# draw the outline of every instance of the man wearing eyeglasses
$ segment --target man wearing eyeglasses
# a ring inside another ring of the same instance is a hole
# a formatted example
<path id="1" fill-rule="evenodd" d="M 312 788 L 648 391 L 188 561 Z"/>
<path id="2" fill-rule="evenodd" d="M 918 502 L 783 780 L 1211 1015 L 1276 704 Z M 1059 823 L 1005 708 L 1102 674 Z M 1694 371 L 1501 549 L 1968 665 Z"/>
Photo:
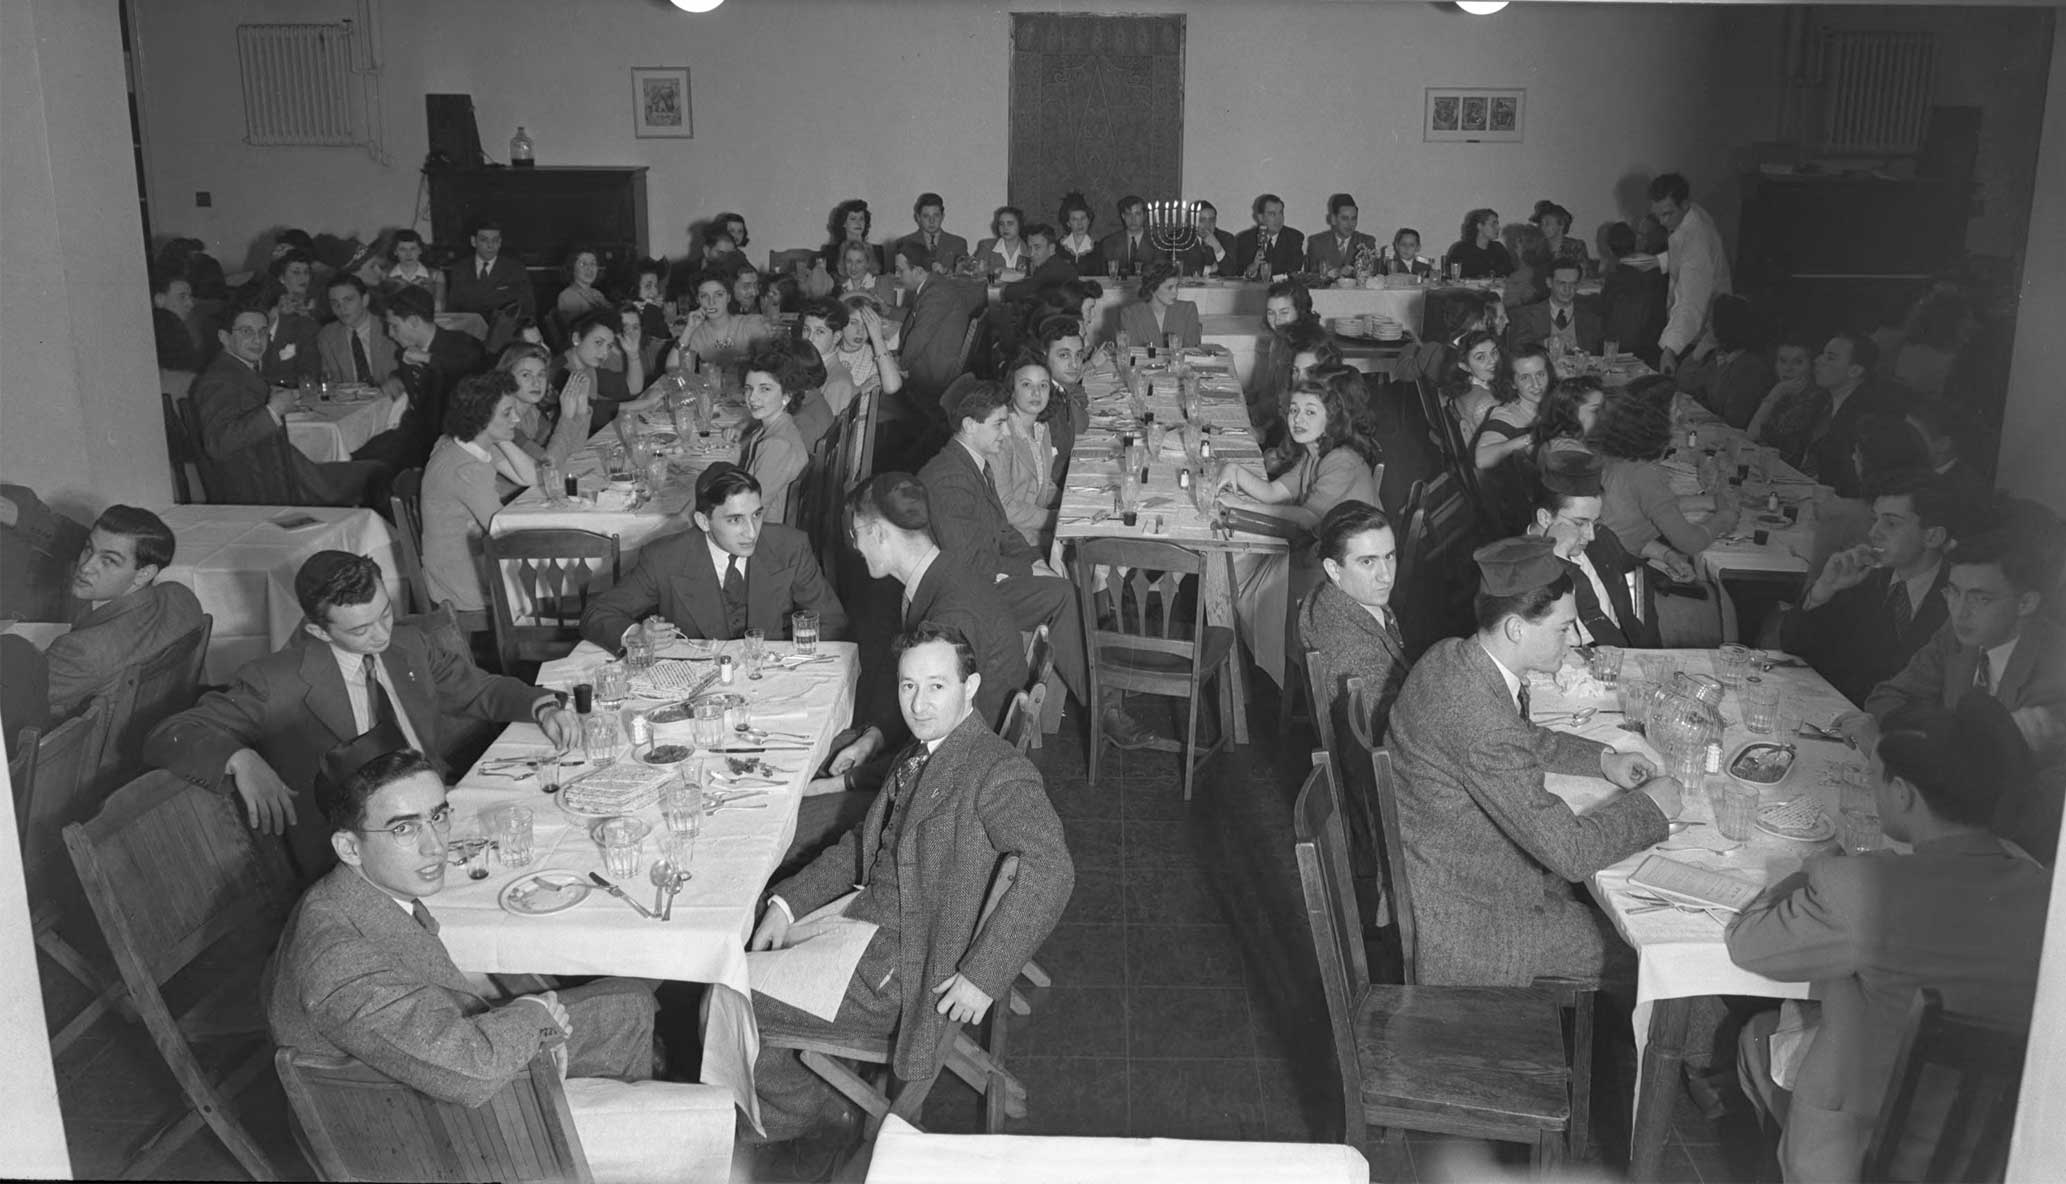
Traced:
<path id="1" fill-rule="evenodd" d="M 319 755 L 383 726 L 397 729 L 411 748 L 438 757 L 446 717 L 537 723 L 547 741 L 566 748 L 577 735 L 575 722 L 554 693 L 478 669 L 467 656 L 437 647 L 416 624 L 398 623 L 377 562 L 337 550 L 312 555 L 296 575 L 295 591 L 305 617 L 298 632 L 279 651 L 241 667 L 226 690 L 216 691 L 155 727 L 144 742 L 144 762 L 241 798 L 252 828 L 288 836 L 288 846 L 305 880 L 326 872 L 334 858 L 327 828 L 297 798 L 315 783 Z"/>
<path id="2" fill-rule="evenodd" d="M 438 936 L 439 922 L 424 902 L 444 887 L 452 811 L 443 780 L 422 754 L 404 748 L 358 759 L 389 741 L 368 739 L 327 755 L 314 793 L 338 864 L 303 896 L 286 926 L 262 987 L 275 1044 L 306 1055 L 351 1057 L 438 1100 L 479 1107 L 522 1073 L 540 1051 L 549 1051 L 560 1067 L 573 1122 L 591 1171 L 597 1180 L 700 1179 L 694 1152 L 729 1146 L 730 1100 L 720 1089 L 654 1082 L 654 984 L 613 978 L 565 990 L 491 1000 L 458 969 Z"/>

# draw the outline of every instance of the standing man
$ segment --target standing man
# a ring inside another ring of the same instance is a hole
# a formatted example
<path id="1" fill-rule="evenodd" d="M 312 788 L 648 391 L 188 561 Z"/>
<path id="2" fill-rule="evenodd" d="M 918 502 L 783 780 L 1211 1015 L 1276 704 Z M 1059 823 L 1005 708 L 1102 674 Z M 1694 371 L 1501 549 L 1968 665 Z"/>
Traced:
<path id="1" fill-rule="evenodd" d="M 1231 277 L 1240 273 L 1236 265 L 1236 237 L 1217 228 L 1217 209 L 1210 201 L 1199 200 L 1196 204 L 1196 243 L 1180 257 L 1186 275 Z"/>
<path id="2" fill-rule="evenodd" d="M 487 349 L 496 352 L 516 336 L 517 321 L 535 322 L 537 315 L 536 298 L 526 269 L 518 259 L 502 256 L 503 234 L 499 224 L 485 220 L 476 226 L 471 237 L 474 255 L 453 265 L 447 282 L 446 306 L 450 311 L 479 314 L 488 322 Z"/>
<path id="3" fill-rule="evenodd" d="M 449 397 L 462 379 L 486 370 L 489 358 L 472 335 L 437 325 L 430 292 L 410 286 L 393 292 L 388 299 L 385 320 L 388 335 L 401 351 L 395 370 L 383 387 L 396 401 L 390 414 L 387 431 L 371 440 L 354 455 L 380 459 L 398 470 L 423 464 L 443 427 L 444 412 Z"/>
<path id="4" fill-rule="evenodd" d="M 1354 198 L 1346 193 L 1335 193 L 1328 198 L 1327 219 L 1331 233 L 1315 236 L 1308 240 L 1304 264 L 1304 271 L 1335 277 L 1352 270 L 1359 253 L 1368 250 L 1375 265 L 1376 242 L 1374 236 L 1357 232 L 1359 210 Z"/>
<path id="5" fill-rule="evenodd" d="M 924 246 L 931 258 L 930 269 L 938 274 L 952 274 L 961 261 L 968 257 L 968 243 L 963 237 L 942 231 L 945 204 L 939 194 L 928 192 L 920 195 L 914 204 L 913 214 L 918 230 L 898 241 L 897 248 L 914 244 Z"/>
<path id="6" fill-rule="evenodd" d="M 898 433 L 878 444 L 878 455 L 884 465 L 924 457 L 945 433 L 939 399 L 961 371 L 961 349 L 971 318 L 987 304 L 987 287 L 984 283 L 933 273 L 933 257 L 922 244 L 906 240 L 895 251 L 896 278 L 906 293 L 899 357 L 906 380 L 898 398 L 884 400 L 884 430 Z"/>
<path id="7" fill-rule="evenodd" d="M 1388 738 L 1399 776 L 1399 809 L 1419 942 L 1417 978 L 1426 985 L 1525 985 L 1542 976 L 1633 979 L 1634 957 L 1607 919 L 1573 887 L 1594 873 L 1664 839 L 1681 803 L 1677 783 L 1655 772 L 1646 758 L 1531 723 L 1527 677 L 1558 670 L 1577 616 L 1571 576 L 1547 539 L 1522 537 L 1497 541 L 1474 552 L 1483 578 L 1475 603 L 1476 634 L 1437 642 L 1416 662 L 1394 707 Z M 1552 773 L 1604 777 L 1623 791 L 1581 816 L 1545 788 L 1545 775 Z"/>
<path id="8" fill-rule="evenodd" d="M 1314 710 L 1330 712 L 1338 729 L 1345 725 L 1349 703 L 1346 682 L 1360 677 L 1373 698 L 1371 719 L 1363 720 L 1374 743 L 1382 743 L 1392 706 L 1405 680 L 1410 665 L 1397 615 L 1389 606 L 1397 564 L 1396 534 L 1381 507 L 1350 499 L 1331 508 L 1316 529 L 1316 548 L 1326 580 L 1306 597 L 1297 617 L 1299 644 L 1308 654 L 1316 684 L 1324 689 L 1324 700 L 1314 703 Z"/>
<path id="9" fill-rule="evenodd" d="M 1152 259 L 1156 254 L 1146 238 L 1148 216 L 1145 200 L 1135 195 L 1127 195 L 1117 202 L 1122 228 L 1103 238 L 1099 245 L 1100 253 L 1108 263 L 1118 263 L 1118 274 L 1125 276 L 1137 275 L 1144 264 Z"/>
<path id="10" fill-rule="evenodd" d="M 192 590 L 183 583 L 158 578 L 174 557 L 175 537 L 159 516 L 138 507 L 115 505 L 100 514 L 80 555 L 71 586 L 72 595 L 89 606 L 67 633 L 52 640 L 45 653 L 48 669 L 51 717 L 62 719 L 119 679 L 129 668 L 147 661 L 200 626 L 206 616 Z"/>
<path id="11" fill-rule="evenodd" d="M 1706 353 L 1716 347 L 1711 322 L 1711 309 L 1715 297 L 1733 292 L 1729 260 L 1717 226 L 1708 211 L 1690 200 L 1689 184 L 1681 174 L 1667 173 L 1654 178 L 1649 187 L 1650 211 L 1668 231 L 1668 250 L 1657 257 L 1657 263 L 1669 276 L 1667 323 L 1660 338 L 1661 371 L 1672 374 L 1681 362 Z"/>
<path id="12" fill-rule="evenodd" d="M 1304 237 L 1300 231 L 1284 226 L 1284 202 L 1276 194 L 1263 194 L 1256 198 L 1252 206 L 1253 227 L 1242 232 L 1236 239 L 1235 271 L 1251 281 L 1268 281 L 1295 273 L 1302 264 Z"/>
<path id="13" fill-rule="evenodd" d="M 381 386 L 393 375 L 399 363 L 398 348 L 373 313 L 368 288 L 358 276 L 344 271 L 333 277 L 326 292 L 335 319 L 318 331 L 317 347 L 326 381 Z"/>

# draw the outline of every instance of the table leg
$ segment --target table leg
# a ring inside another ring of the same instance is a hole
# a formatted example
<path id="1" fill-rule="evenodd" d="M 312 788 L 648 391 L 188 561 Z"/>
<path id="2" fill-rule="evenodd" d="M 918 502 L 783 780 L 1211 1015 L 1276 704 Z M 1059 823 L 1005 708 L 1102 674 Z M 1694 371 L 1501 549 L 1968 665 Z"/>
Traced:
<path id="1" fill-rule="evenodd" d="M 1736 609 L 1720 572 L 1703 565 L 1708 574 L 1708 585 L 1714 591 L 1720 619 L 1719 623 L 1722 643 L 1739 642 L 1739 627 Z"/>
<path id="2" fill-rule="evenodd" d="M 1246 683 L 1247 660 L 1239 643 L 1233 599 L 1232 555 L 1223 553 L 1216 557 L 1208 557 L 1201 583 L 1201 594 L 1205 599 L 1205 617 L 1209 625 L 1236 630 L 1237 641 L 1230 657 L 1227 692 L 1233 701 L 1234 743 L 1245 746 L 1249 743 L 1248 698 Z"/>
<path id="3" fill-rule="evenodd" d="M 1647 1046 L 1643 1052 L 1632 1127 L 1628 1177 L 1632 1180 L 1660 1180 L 1663 1154 L 1672 1123 L 1675 1096 L 1683 1067 L 1686 1035 L 1692 999 L 1683 997 L 1658 1000 L 1653 1004 Z"/>

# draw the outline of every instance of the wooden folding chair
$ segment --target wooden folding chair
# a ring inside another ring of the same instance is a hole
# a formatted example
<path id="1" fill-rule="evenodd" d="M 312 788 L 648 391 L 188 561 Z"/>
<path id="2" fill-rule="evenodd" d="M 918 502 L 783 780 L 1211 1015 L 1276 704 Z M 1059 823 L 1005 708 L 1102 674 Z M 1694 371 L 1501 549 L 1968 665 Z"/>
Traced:
<path id="1" fill-rule="evenodd" d="M 279 845 L 261 842 L 229 799 L 158 769 L 117 790 L 94 818 L 65 826 L 63 840 L 132 1003 L 191 1107 L 150 1134 L 125 1175 L 147 1176 L 206 1123 L 253 1179 L 275 1180 L 277 1173 L 228 1102 L 262 1075 L 272 1053 L 257 978 L 296 895 Z M 204 1070 L 190 1042 L 228 1033 L 256 1034 L 255 1046 L 218 1079 Z M 224 980 L 176 1015 L 164 988 L 199 959 L 220 949 L 207 969 Z"/>
<path id="2" fill-rule="evenodd" d="M 1126 538 L 1092 538 L 1077 542 L 1072 569 L 1089 640 L 1089 703 L 1100 703 L 1105 689 L 1183 699 L 1187 709 L 1186 732 L 1181 743 L 1153 736 L 1150 743 L 1156 750 L 1179 753 L 1183 765 L 1183 796 L 1189 800 L 1197 767 L 1230 742 L 1233 732 L 1231 679 L 1234 630 L 1205 624 L 1203 583 L 1208 556 L 1170 543 Z M 1200 695 L 1207 680 L 1218 680 L 1219 728 L 1215 741 L 1201 752 L 1197 746 Z M 1103 754 L 1102 712 L 1089 710 L 1091 739 L 1087 779 L 1095 786 Z M 1193 583 L 1190 621 L 1179 618 L 1179 596 L 1184 583 Z M 1220 555 L 1227 566 L 1228 587 L 1233 587 L 1231 555 Z M 1154 623 L 1153 605 L 1160 603 L 1160 626 Z M 1111 630 L 1092 624 L 1107 619 L 1114 621 Z M 1105 569 L 1104 591 L 1098 591 L 1100 569 Z M 1100 611 L 1099 597 L 1106 599 L 1109 615 Z"/>
<path id="3" fill-rule="evenodd" d="M 541 1051 L 521 1073 L 478 1108 L 437 1100 L 350 1057 L 313 1055 L 282 1047 L 273 1062 L 296 1119 L 298 1141 L 321 1179 L 336 1181 L 507 1181 L 513 1184 L 588 1184 L 593 1179 L 552 1054 Z"/>
<path id="4" fill-rule="evenodd" d="M 1006 708 L 998 735 L 1023 753 L 1036 746 L 1041 727 L 1042 707 L 1046 698 L 1046 686 L 1035 678 L 1025 690 L 1016 692 Z M 1019 975 L 1037 988 L 1045 988 L 1053 984 L 1050 975 L 1034 960 L 1029 960 Z M 1030 1004 L 1015 986 L 1008 1001 L 1011 1011 L 1018 1015 L 1030 1015 Z M 1036 633 L 1044 640 L 1047 626 L 1043 624 Z"/>
<path id="5" fill-rule="evenodd" d="M 2003 1181 L 2030 1032 L 1974 1017 L 1947 1014 L 1939 991 L 1919 988 L 1910 1006 L 1906 1027 L 1864 1159 L 1860 1179 L 1891 1182 L 1928 1181 L 1993 1182 Z"/>
<path id="6" fill-rule="evenodd" d="M 1555 995 L 1527 988 L 1429 987 L 1374 984 L 1370 980 L 1340 814 L 1325 754 L 1318 754 L 1295 805 L 1296 852 L 1307 913 L 1332 1029 L 1343 1102 L 1342 1141 L 1361 1149 L 1375 1126 L 1397 1166 L 1407 1130 L 1529 1144 L 1537 1173 L 1553 1171 L 1562 1162 L 1562 1137 L 1570 1121 L 1569 1083 Z"/>
<path id="7" fill-rule="evenodd" d="M 1413 624 L 1416 636 L 1408 641 L 1413 644 L 1431 637 L 1447 636 L 1468 610 L 1472 583 L 1463 572 L 1475 537 L 1476 523 L 1469 499 L 1453 473 L 1443 473 L 1428 481 L 1416 482 L 1409 493 L 1406 536 L 1398 552 L 1398 568 L 1395 584 L 1395 603 L 1409 604 L 1411 611 L 1400 613 L 1400 620 Z"/>
<path id="8" fill-rule="evenodd" d="M 1043 623 L 1032 630 L 1022 632 L 1026 647 L 1025 657 L 1029 675 L 1026 688 L 1029 692 L 1038 689 L 1036 705 L 1043 706 L 1046 701 L 1052 700 L 1060 704 L 1065 694 L 1054 668 L 1054 651 L 1049 624 Z M 1031 748 L 1041 748 L 1043 735 L 1058 731 L 1058 712 L 1051 715 L 1042 713 L 1039 726 L 1030 736 Z"/>
<path id="9" fill-rule="evenodd" d="M 126 670 L 116 684 L 100 695 L 107 705 L 107 730 L 92 779 L 98 798 L 103 798 L 142 770 L 141 749 L 149 731 L 166 718 L 191 706 L 199 696 L 205 661 L 212 634 L 213 616 L 204 613 L 200 624 L 145 661 Z"/>
<path id="10" fill-rule="evenodd" d="M 620 577 L 620 536 L 570 529 L 546 529 L 483 537 L 483 581 L 489 588 L 498 661 L 504 673 L 514 669 L 519 661 L 543 661 L 563 656 L 580 642 L 579 622 L 591 598 L 615 584 Z"/>

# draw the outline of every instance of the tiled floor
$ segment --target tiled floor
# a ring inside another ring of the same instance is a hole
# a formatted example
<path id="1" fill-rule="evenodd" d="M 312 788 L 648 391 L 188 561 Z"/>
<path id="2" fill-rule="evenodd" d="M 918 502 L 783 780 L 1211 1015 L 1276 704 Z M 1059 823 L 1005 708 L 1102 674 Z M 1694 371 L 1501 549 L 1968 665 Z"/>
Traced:
<path id="1" fill-rule="evenodd" d="M 1221 752 L 1200 773 L 1193 802 L 1184 802 L 1174 756 L 1112 753 L 1095 788 L 1086 781 L 1080 744 L 1064 733 L 1036 755 L 1067 831 L 1079 879 L 1063 921 L 1039 956 L 1055 985 L 1030 992 L 1034 1012 L 1009 1029 L 1008 1062 L 1027 1087 L 1029 1114 L 1015 1129 L 1035 1133 L 1307 1141 L 1324 1137 L 1338 1102 L 1332 1053 L 1293 860 L 1289 811 L 1305 769 L 1304 742 L 1272 743 L 1274 704 L 1258 704 L 1255 745 Z M 61 1098 L 77 1176 L 90 1179 L 118 1172 L 156 1117 L 171 1111 L 178 1092 L 140 1026 L 105 1019 L 58 1060 Z M 1666 1179 L 1707 1183 L 1750 1178 L 1747 1164 L 1732 1164 L 1722 1136 L 1686 1102 L 1666 1160 Z M 254 1135 L 288 1176 L 308 1175 L 288 1132 L 284 1103 L 269 1074 L 238 1103 Z M 1394 1179 L 1483 1178 L 1482 1163 L 1436 1139 L 1413 1138 Z M 1599 1139 L 1607 1151 L 1596 1172 L 1618 1177 L 1624 1142 L 1628 1067 L 1601 1072 Z M 205 1132 L 164 1165 L 162 1178 L 242 1178 L 234 1160 Z M 973 1130 L 980 1118 L 976 1098 L 957 1081 L 944 1080 L 933 1093 L 925 1118 L 930 1130 Z M 54 1012 L 66 1016 L 77 1003 L 45 965 L 46 990 Z M 1735 1158 L 1746 1158 L 1750 1139 L 1726 1141 Z"/>

